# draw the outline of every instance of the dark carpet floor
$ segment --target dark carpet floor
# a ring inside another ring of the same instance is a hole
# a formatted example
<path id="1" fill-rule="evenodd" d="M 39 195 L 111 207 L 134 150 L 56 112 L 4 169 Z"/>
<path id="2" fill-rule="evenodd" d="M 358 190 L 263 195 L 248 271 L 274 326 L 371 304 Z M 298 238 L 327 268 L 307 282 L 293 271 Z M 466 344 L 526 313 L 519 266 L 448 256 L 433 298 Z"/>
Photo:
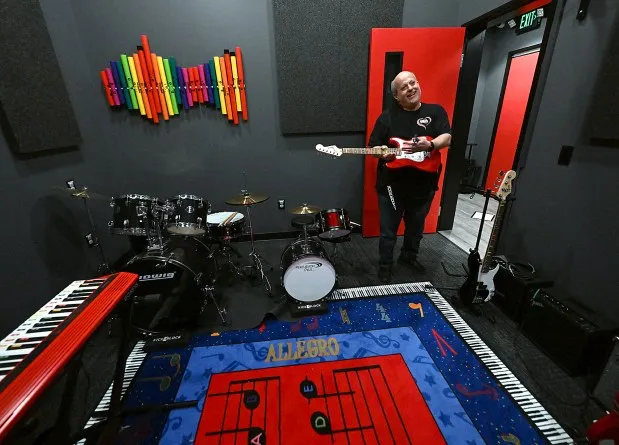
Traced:
<path id="1" fill-rule="evenodd" d="M 462 264 L 466 262 L 466 254 L 440 234 L 426 235 L 422 241 L 419 259 L 426 269 L 426 274 L 420 274 L 396 263 L 392 283 L 430 281 L 453 306 L 465 320 L 538 400 L 574 438 L 583 437 L 585 428 L 593 421 L 605 413 L 589 396 L 584 378 L 573 378 L 568 375 L 525 337 L 520 333 L 517 324 L 492 303 L 481 306 L 481 314 L 463 306 L 457 299 L 455 290 L 462 284 L 463 278 L 451 277 L 446 274 L 441 263 L 451 272 L 462 273 Z M 281 280 L 280 258 L 290 239 L 256 241 L 255 250 L 274 268 L 267 273 L 274 293 L 268 295 L 261 283 L 232 274 L 222 274 L 216 285 L 217 300 L 228 310 L 229 324 L 223 327 L 212 306 L 207 308 L 200 321 L 200 331 L 209 332 L 233 329 L 246 329 L 256 327 L 262 322 L 266 314 L 276 312 L 279 319 L 293 319 L 283 304 L 285 300 Z M 336 286 L 340 288 L 380 285 L 377 275 L 378 251 L 378 238 L 363 239 L 360 234 L 353 234 L 349 242 L 338 244 L 338 256 L 335 262 L 338 279 Z M 240 253 L 240 264 L 249 265 L 249 243 L 233 243 L 234 248 Z M 332 256 L 334 245 L 327 244 L 328 255 Z M 395 254 L 396 259 L 401 241 L 397 242 Z"/>

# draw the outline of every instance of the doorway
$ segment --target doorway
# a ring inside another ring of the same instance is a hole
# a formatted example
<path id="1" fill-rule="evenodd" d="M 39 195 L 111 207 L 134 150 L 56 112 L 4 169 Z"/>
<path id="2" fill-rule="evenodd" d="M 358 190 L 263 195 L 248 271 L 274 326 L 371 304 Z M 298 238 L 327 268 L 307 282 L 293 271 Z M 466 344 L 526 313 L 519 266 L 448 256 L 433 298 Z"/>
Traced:
<path id="1" fill-rule="evenodd" d="M 521 139 L 536 86 L 536 74 L 543 58 L 542 48 L 547 31 L 549 14 L 544 13 L 551 8 L 542 6 L 535 9 L 536 22 L 523 31 L 519 23 L 530 24 L 530 19 L 522 19 L 531 11 L 525 11 L 521 8 L 492 21 L 488 21 L 474 37 L 477 43 L 479 54 L 478 77 L 471 82 L 475 87 L 470 122 L 461 134 L 460 140 L 465 139 L 465 154 L 456 194 L 455 209 L 451 226 L 438 231 L 466 252 L 475 247 L 479 236 L 479 253 L 483 257 L 487 249 L 492 229 L 497 221 L 498 200 L 489 199 L 484 222 L 482 216 L 485 202 L 484 191 L 489 189 L 495 191 L 502 178 L 502 173 L 515 168 Z M 458 143 L 455 134 L 453 144 Z M 453 128 L 460 124 L 456 121 Z"/>

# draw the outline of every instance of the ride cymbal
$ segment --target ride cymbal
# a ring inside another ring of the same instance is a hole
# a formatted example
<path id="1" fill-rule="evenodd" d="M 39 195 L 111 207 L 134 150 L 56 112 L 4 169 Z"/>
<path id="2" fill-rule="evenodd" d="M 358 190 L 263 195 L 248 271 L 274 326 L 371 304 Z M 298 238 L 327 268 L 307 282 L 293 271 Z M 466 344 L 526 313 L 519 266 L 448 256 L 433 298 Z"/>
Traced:
<path id="1" fill-rule="evenodd" d="M 248 206 L 261 203 L 265 201 L 270 198 L 268 196 L 260 195 L 254 195 L 250 193 L 244 193 L 225 201 L 226 204 L 233 205 L 239 205 Z"/>
<path id="2" fill-rule="evenodd" d="M 72 196 L 85 199 L 90 199 L 106 201 L 110 201 L 111 197 L 92 192 L 87 189 L 87 187 L 83 187 L 71 189 L 66 187 L 52 186 L 54 190 L 63 192 Z"/>
<path id="3" fill-rule="evenodd" d="M 290 208 L 290 213 L 299 215 L 312 214 L 319 213 L 322 209 L 316 206 L 309 205 L 305 203 L 301 206 L 295 207 L 291 209 Z"/>

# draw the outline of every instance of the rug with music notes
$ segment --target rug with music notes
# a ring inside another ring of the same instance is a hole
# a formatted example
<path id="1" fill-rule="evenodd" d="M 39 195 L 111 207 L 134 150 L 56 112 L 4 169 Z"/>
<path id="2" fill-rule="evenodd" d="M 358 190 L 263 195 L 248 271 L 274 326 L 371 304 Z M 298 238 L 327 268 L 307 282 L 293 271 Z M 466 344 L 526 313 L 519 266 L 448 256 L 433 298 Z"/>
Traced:
<path id="1" fill-rule="evenodd" d="M 546 440 L 484 366 L 454 328 L 424 292 L 387 297 L 329 302 L 329 312 L 325 315 L 303 319 L 296 323 L 270 321 L 253 330 L 224 332 L 220 334 L 193 338 L 189 348 L 154 352 L 149 354 L 138 371 L 125 400 L 125 408 L 179 402 L 198 401 L 193 407 L 127 417 L 116 443 L 191 444 L 316 444 L 452 444 L 471 445 L 494 444 L 544 444 Z"/>

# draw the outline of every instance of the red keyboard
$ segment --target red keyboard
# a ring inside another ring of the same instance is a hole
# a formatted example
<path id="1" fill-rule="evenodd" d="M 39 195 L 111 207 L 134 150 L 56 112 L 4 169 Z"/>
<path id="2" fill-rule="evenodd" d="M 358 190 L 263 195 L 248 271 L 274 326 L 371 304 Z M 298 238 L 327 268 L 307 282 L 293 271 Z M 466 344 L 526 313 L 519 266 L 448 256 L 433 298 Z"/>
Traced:
<path id="1" fill-rule="evenodd" d="M 0 367 L 4 365 L 4 370 L 0 384 L 0 443 L 63 370 L 67 364 L 80 350 L 91 336 L 111 314 L 118 305 L 130 296 L 137 283 L 138 275 L 131 273 L 122 272 L 91 280 L 74 282 L 18 328 L 0 343 Z"/>

